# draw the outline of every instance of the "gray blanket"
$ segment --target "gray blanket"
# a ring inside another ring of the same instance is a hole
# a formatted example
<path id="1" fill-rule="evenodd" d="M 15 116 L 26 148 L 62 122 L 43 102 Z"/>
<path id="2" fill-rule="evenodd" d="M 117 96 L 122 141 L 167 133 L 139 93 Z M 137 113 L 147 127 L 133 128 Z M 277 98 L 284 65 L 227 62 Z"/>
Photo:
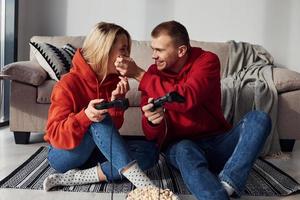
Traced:
<path id="1" fill-rule="evenodd" d="M 278 100 L 277 91 L 274 84 L 272 74 L 273 58 L 263 47 L 242 42 L 237 43 L 234 41 L 228 41 L 230 50 L 229 55 L 228 64 L 224 69 L 222 76 L 221 87 L 222 85 L 222 106 L 226 119 L 234 125 L 248 112 L 252 110 L 258 110 L 263 111 L 269 114 L 272 120 L 272 130 L 262 151 L 262 155 L 273 155 L 280 152 L 279 140 L 276 123 L 277 117 L 277 106 Z"/>

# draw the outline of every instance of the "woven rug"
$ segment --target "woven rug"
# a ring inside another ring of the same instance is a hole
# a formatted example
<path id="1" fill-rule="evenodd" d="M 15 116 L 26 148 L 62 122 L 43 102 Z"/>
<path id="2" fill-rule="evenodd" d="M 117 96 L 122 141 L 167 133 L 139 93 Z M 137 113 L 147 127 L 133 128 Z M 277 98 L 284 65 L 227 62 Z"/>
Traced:
<path id="1" fill-rule="evenodd" d="M 257 159 L 249 177 L 246 188 L 243 195 L 260 196 L 274 196 L 287 195 L 300 190 L 300 185 L 291 177 L 278 168 L 266 161 L 261 159 Z M 29 189 L 42 190 L 42 184 L 44 179 L 50 174 L 55 173 L 55 170 L 49 166 L 47 159 L 47 147 L 41 147 L 26 161 L 9 175 L 7 177 L 0 181 L 0 188 L 10 188 Z M 156 185 L 159 185 L 163 188 L 168 188 L 178 194 L 190 194 L 185 186 L 179 173 L 166 164 L 164 157 L 160 155 L 160 159 L 157 165 L 153 168 L 147 171 L 147 175 L 153 180 Z M 75 192 L 112 192 L 112 184 L 108 183 L 98 183 L 96 184 L 91 184 L 78 186 L 64 187 L 56 187 L 55 190 Z M 114 193 L 127 193 L 135 188 L 133 185 L 127 181 L 114 183 Z"/>

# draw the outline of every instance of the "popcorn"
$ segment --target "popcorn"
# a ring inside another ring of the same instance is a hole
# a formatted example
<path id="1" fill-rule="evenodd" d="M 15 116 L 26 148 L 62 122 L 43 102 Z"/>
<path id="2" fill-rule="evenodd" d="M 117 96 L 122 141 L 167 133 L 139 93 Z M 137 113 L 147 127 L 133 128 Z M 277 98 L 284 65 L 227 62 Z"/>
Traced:
<path id="1" fill-rule="evenodd" d="M 179 197 L 170 190 L 168 189 L 162 189 L 157 187 L 149 186 L 150 187 L 137 188 L 129 193 L 126 198 L 126 200 L 166 200 L 180 200 Z"/>

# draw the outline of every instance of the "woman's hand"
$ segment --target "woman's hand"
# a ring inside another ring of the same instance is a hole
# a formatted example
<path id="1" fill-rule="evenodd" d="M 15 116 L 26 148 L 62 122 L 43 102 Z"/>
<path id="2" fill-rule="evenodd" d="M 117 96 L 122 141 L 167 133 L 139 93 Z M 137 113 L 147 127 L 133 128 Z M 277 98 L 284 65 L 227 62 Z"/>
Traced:
<path id="1" fill-rule="evenodd" d="M 104 99 L 94 99 L 89 102 L 88 107 L 84 110 L 86 111 L 84 111 L 87 116 L 91 121 L 96 122 L 100 122 L 105 118 L 105 114 L 109 111 L 107 109 L 99 110 L 98 111 L 95 107 L 95 103 L 96 104 L 100 103 L 104 101 Z"/>
<path id="2" fill-rule="evenodd" d="M 124 98 L 126 94 L 129 90 L 130 89 L 127 77 L 123 77 L 119 76 L 120 80 L 118 84 L 117 85 L 116 89 L 112 91 L 111 97 L 111 101 L 112 101 L 118 98 Z"/>
<path id="3" fill-rule="evenodd" d="M 155 111 L 151 112 L 150 110 L 153 106 L 153 103 L 151 103 L 153 99 L 154 98 L 149 98 L 148 100 L 148 104 L 142 107 L 143 113 L 144 111 L 144 115 L 148 120 L 150 122 L 153 124 L 160 124 L 161 122 L 164 118 L 164 112 L 162 107 L 157 108 Z"/>
<path id="4" fill-rule="evenodd" d="M 142 78 L 145 72 L 145 71 L 138 66 L 137 66 L 135 62 L 132 58 L 128 57 L 120 56 L 116 59 L 115 63 L 116 69 L 122 76 L 126 76 L 127 77 L 137 79 L 135 80 L 140 81 Z"/>

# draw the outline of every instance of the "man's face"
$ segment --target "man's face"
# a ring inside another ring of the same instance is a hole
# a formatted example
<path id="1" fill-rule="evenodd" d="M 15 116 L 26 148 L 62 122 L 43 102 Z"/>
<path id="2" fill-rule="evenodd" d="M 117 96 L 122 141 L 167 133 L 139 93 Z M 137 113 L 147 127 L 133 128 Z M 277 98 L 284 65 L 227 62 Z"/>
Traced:
<path id="1" fill-rule="evenodd" d="M 157 69 L 161 71 L 163 70 L 170 71 L 174 71 L 171 69 L 173 69 L 177 68 L 176 64 L 179 59 L 178 54 L 178 49 L 174 44 L 170 36 L 165 34 L 162 34 L 155 38 L 152 38 L 151 46 L 153 51 L 152 56 L 152 57 L 155 61 L 156 66 L 157 64 Z"/>

